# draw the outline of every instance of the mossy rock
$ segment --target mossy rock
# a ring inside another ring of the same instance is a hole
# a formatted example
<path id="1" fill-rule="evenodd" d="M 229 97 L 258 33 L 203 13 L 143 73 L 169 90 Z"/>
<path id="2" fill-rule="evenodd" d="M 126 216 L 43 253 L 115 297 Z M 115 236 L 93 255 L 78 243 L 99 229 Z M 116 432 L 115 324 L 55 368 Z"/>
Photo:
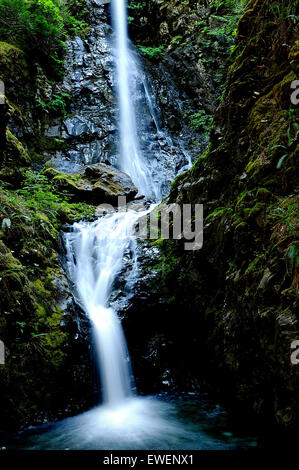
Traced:
<path id="1" fill-rule="evenodd" d="M 8 291 L 11 291 L 13 288 L 20 289 L 24 286 L 24 268 L 20 262 L 16 259 L 8 248 L 4 244 L 0 239 L 0 276 L 2 287 L 9 287 Z"/>
<path id="2" fill-rule="evenodd" d="M 5 82 L 6 80 L 11 81 L 12 77 L 19 77 L 28 78 L 29 76 L 28 66 L 26 60 L 24 52 L 20 49 L 6 42 L 0 41 L 0 78 Z"/>
<path id="3" fill-rule="evenodd" d="M 87 167 L 80 173 L 68 175 L 52 168 L 46 169 L 44 173 L 53 183 L 59 190 L 65 190 L 73 196 L 75 200 L 86 202 L 90 202 L 94 204 L 106 203 L 117 204 L 119 196 L 125 196 L 128 202 L 134 199 L 138 192 L 131 179 L 127 174 L 110 166 L 103 164 L 95 164 Z"/>
<path id="4" fill-rule="evenodd" d="M 204 244 L 202 250 L 189 254 L 184 252 L 183 245 L 158 242 L 163 262 L 155 266 L 162 282 L 158 290 L 164 300 L 167 289 L 175 297 L 174 305 L 188 305 L 188 319 L 196 318 L 193 324 L 196 334 L 186 335 L 186 341 L 195 340 L 203 332 L 203 355 L 209 358 L 208 365 L 209 371 L 214 369 L 212 379 L 219 388 L 221 369 L 223 374 L 224 391 L 242 401 L 253 411 L 281 424 L 281 417 L 289 408 L 293 408 L 293 416 L 286 418 L 283 426 L 298 430 L 299 415 L 298 400 L 298 368 L 291 369 L 290 358 L 291 334 L 295 339 L 298 334 L 297 294 L 298 290 L 298 262 L 296 234 L 298 227 L 298 197 L 296 193 L 295 168 L 298 151 L 298 108 L 291 103 L 291 84 L 298 76 L 298 35 L 292 18 L 279 17 L 270 11 L 274 4 L 278 11 L 281 2 L 264 2 L 260 0 L 250 0 L 238 28 L 237 42 L 227 80 L 224 96 L 216 113 L 208 150 L 195 163 L 191 170 L 175 180 L 168 201 L 180 204 L 202 202 L 205 206 Z M 285 0 L 285 8 L 295 9 L 294 1 Z M 199 343 L 186 363 L 199 354 Z M 210 315 L 204 319 L 204 312 L 217 311 L 217 318 Z M 176 328 L 180 338 L 181 324 L 178 320 Z M 293 312 L 291 318 L 279 312 Z M 184 284 L 179 283 L 188 273 L 188 278 Z M 214 346 L 210 355 L 209 342 Z M 177 259 L 176 263 L 171 261 L 174 254 Z M 226 380 L 229 375 L 232 388 Z M 293 327 L 289 337 L 285 334 Z M 223 351 L 217 355 L 216 347 Z M 283 165 L 278 164 L 284 156 Z M 276 321 L 278 314 L 282 322 Z M 196 328 L 201 321 L 201 328 Z"/>
<path id="5" fill-rule="evenodd" d="M 65 323 L 65 312 L 57 305 L 62 292 L 57 292 L 55 278 L 61 270 L 59 258 L 56 252 L 58 248 L 58 234 L 46 215 L 30 208 L 24 199 L 13 192 L 14 191 L 0 191 L 0 227 L 4 218 L 10 221 L 0 232 L 0 295 L 1 301 L 0 324 L 0 337 L 6 347 L 6 365 L 0 368 L 1 400 L 2 406 L 0 412 L 0 434 L 3 429 L 15 429 L 21 425 L 26 426 L 40 418 L 40 413 L 44 413 L 48 416 L 52 413 L 53 420 L 58 407 L 65 409 L 68 404 L 64 394 L 69 384 L 66 378 L 67 373 L 72 381 L 72 371 L 67 365 L 69 358 L 69 336 Z M 70 295 L 69 290 L 66 295 Z"/>
<path id="6" fill-rule="evenodd" d="M 31 160 L 28 154 L 23 145 L 11 132 L 7 127 L 5 135 L 6 139 L 6 142 L 2 148 L 0 163 L 0 180 L 11 183 L 15 185 L 20 183 L 23 179 L 25 170 L 30 164 Z"/>
<path id="7" fill-rule="evenodd" d="M 30 158 L 28 154 L 25 150 L 21 142 L 13 135 L 9 129 L 7 129 L 6 134 L 7 144 L 7 148 L 6 150 L 7 154 L 7 158 L 6 160 L 8 164 L 13 164 L 19 166 L 26 166 L 30 164 Z"/>

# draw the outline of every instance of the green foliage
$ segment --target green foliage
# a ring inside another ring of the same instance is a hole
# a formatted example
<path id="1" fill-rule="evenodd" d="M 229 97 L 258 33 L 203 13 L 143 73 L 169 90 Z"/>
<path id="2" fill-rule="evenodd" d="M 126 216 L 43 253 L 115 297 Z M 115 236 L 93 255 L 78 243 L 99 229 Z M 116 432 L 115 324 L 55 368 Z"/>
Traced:
<path id="1" fill-rule="evenodd" d="M 294 145 L 298 142 L 299 132 L 299 126 L 297 122 L 292 122 L 289 126 L 287 130 L 287 145 L 279 144 L 276 145 L 270 148 L 270 150 L 278 149 L 282 149 L 282 151 L 287 152 L 280 157 L 276 166 L 277 169 L 281 169 L 284 165 L 288 157 L 292 156 L 292 149 Z"/>
<path id="2" fill-rule="evenodd" d="M 130 0 L 128 7 L 131 10 L 139 10 L 145 7 L 146 5 L 146 1 L 142 0 L 141 1 L 135 0 Z"/>
<path id="3" fill-rule="evenodd" d="M 211 5 L 212 8 L 216 10 L 216 12 L 217 12 L 223 9 L 229 9 L 237 13 L 241 13 L 245 7 L 248 2 L 248 0 L 212 0 Z"/>
<path id="4" fill-rule="evenodd" d="M 43 212 L 52 217 L 56 217 L 58 208 L 63 201 L 62 196 L 57 195 L 52 192 L 52 187 L 48 180 L 44 175 L 27 171 L 25 180 L 22 188 L 16 192 L 23 197 L 31 208 L 35 208 Z"/>
<path id="5" fill-rule="evenodd" d="M 135 21 L 136 17 L 140 16 L 140 11 L 147 7 L 147 3 L 146 1 L 130 0 L 128 4 L 129 15 L 128 19 L 129 23 L 133 23 Z"/>
<path id="6" fill-rule="evenodd" d="M 40 173 L 33 173 L 30 169 L 26 173 L 26 177 L 22 189 L 16 191 L 17 195 L 22 197 L 29 209 L 33 209 L 47 215 L 49 217 L 53 218 L 53 223 L 56 227 L 60 225 L 59 217 L 63 214 L 71 219 L 80 217 L 93 215 L 94 211 L 94 207 L 84 203 L 69 203 L 70 197 L 68 192 L 62 189 L 58 191 L 49 181 L 47 177 Z"/>
<path id="7" fill-rule="evenodd" d="M 161 45 L 161 46 L 155 48 L 151 47 L 147 47 L 139 45 L 138 48 L 143 54 L 151 58 L 160 58 L 163 54 L 164 48 L 165 47 Z"/>
<path id="8" fill-rule="evenodd" d="M 278 207 L 272 208 L 271 206 L 269 209 L 269 216 L 274 219 L 278 219 L 279 221 L 278 223 L 286 226 L 291 234 L 295 236 L 296 234 L 296 224 L 298 224 L 298 216 L 297 218 L 298 210 L 298 201 L 290 199 L 287 203 Z"/>
<path id="9" fill-rule="evenodd" d="M 56 296 L 54 280 L 59 276 L 59 263 L 55 250 L 59 235 L 48 218 L 36 209 L 30 210 L 25 200 L 14 191 L 0 191 L 0 218 L 4 213 L 11 221 L 11 225 L 3 234 L 0 230 L 0 295 L 1 299 L 0 336 L 9 346 L 12 353 L 7 356 L 7 364 L 6 368 L 0 368 L 1 396 L 6 409 L 11 408 L 6 414 L 11 417 L 14 412 L 14 419 L 23 414 L 26 419 L 40 407 L 46 391 L 42 389 L 45 383 L 49 386 L 56 370 L 63 366 L 64 348 L 67 336 L 62 325 L 63 313 L 56 305 Z M 34 384 L 39 383 L 37 387 L 32 387 L 34 374 Z M 3 410 L 2 408 L 1 425 L 3 425 Z"/>
<path id="10" fill-rule="evenodd" d="M 63 31 L 63 20 L 58 7 L 53 1 L 49 0 L 26 1 L 24 0 L 0 0 L 0 35 L 2 39 L 16 43 L 24 50 L 36 53 L 38 51 L 49 56 L 62 47 Z"/>
<path id="11" fill-rule="evenodd" d="M 201 110 L 194 114 L 190 117 L 190 125 L 197 130 L 204 133 L 205 134 L 209 134 L 211 127 L 213 119 L 212 115 L 207 114 L 205 110 L 201 109 Z"/>
<path id="12" fill-rule="evenodd" d="M 182 38 L 184 37 L 182 35 L 178 35 L 176 36 L 172 39 L 170 44 L 172 45 L 176 45 L 180 43 Z"/>
<path id="13" fill-rule="evenodd" d="M 221 95 L 220 91 L 223 90 L 228 66 L 227 62 L 232 60 L 231 56 L 235 51 L 235 40 L 238 22 L 246 2 L 230 1 L 215 1 L 210 3 L 211 11 L 210 17 L 196 22 L 196 29 L 198 36 L 198 42 L 202 53 L 201 63 L 209 69 L 218 69 L 214 75 L 214 79 L 219 89 L 219 94 L 216 99 L 221 99 Z"/>
<path id="14" fill-rule="evenodd" d="M 130 13 L 130 14 L 134 15 L 135 13 L 138 14 L 139 14 L 140 10 L 141 10 L 146 7 L 146 1 L 142 0 L 130 0 L 128 5 L 128 9 Z"/>
<path id="15" fill-rule="evenodd" d="M 299 266 L 299 246 L 297 242 L 296 244 L 292 244 L 289 248 L 289 253 L 288 255 L 291 262 L 291 269 L 295 265 L 297 269 Z"/>
<path id="16" fill-rule="evenodd" d="M 296 6 L 294 1 L 294 3 L 289 1 L 283 0 L 279 0 L 279 2 L 275 2 L 271 1 L 271 4 L 269 1 L 269 9 L 271 13 L 276 19 L 285 20 L 290 20 L 294 22 L 295 23 L 299 20 L 299 16 L 295 14 L 296 12 Z"/>
<path id="17" fill-rule="evenodd" d="M 284 257 L 288 260 L 290 269 L 292 271 L 296 268 L 298 268 L 299 262 L 298 231 L 298 200 L 297 196 L 293 196 L 278 201 L 278 204 L 268 207 L 268 212 L 269 218 L 273 220 L 275 223 L 272 236 L 270 241 L 274 242 L 276 247 L 280 249 L 284 248 Z"/>
<path id="18" fill-rule="evenodd" d="M 62 93 L 59 95 L 53 95 L 53 100 L 46 102 L 45 101 L 41 99 L 38 101 L 38 105 L 43 108 L 46 112 L 50 112 L 56 114 L 60 116 L 66 117 L 67 115 L 67 103 L 70 99 L 70 95 L 67 93 Z"/>
<path id="19" fill-rule="evenodd" d="M 88 23 L 89 11 L 86 0 L 67 0 L 67 3 L 60 2 L 61 7 L 61 12 L 64 22 L 64 26 L 67 33 L 71 36 L 76 36 L 74 35 L 82 36 L 87 31 L 89 27 Z"/>
<path id="20" fill-rule="evenodd" d="M 79 34 L 86 29 L 88 25 L 84 20 L 86 12 L 85 1 L 77 2 L 79 5 L 75 6 L 75 2 L 71 0 L 69 2 L 58 0 L 0 0 L 0 39 L 15 44 L 27 53 L 31 57 L 38 57 L 47 67 L 50 58 L 50 64 L 53 68 L 60 69 L 62 64 L 61 59 L 65 46 L 65 40 L 69 35 Z M 72 15 L 71 11 L 78 12 L 78 18 Z"/>
<path id="21" fill-rule="evenodd" d="M 236 25 L 240 15 L 231 14 L 226 15 L 222 16 L 211 15 L 211 18 L 215 20 L 217 26 L 211 28 L 211 26 L 202 26 L 200 34 L 198 40 L 200 42 L 204 42 L 206 47 L 208 47 L 215 41 L 228 46 L 231 47 L 233 41 L 236 34 Z"/>
<path id="22" fill-rule="evenodd" d="M 229 207 L 218 207 L 218 208 L 214 210 L 211 214 L 208 215 L 205 222 L 207 223 L 211 220 L 215 218 L 220 217 L 225 214 L 234 212 L 233 211 L 233 209 Z"/>

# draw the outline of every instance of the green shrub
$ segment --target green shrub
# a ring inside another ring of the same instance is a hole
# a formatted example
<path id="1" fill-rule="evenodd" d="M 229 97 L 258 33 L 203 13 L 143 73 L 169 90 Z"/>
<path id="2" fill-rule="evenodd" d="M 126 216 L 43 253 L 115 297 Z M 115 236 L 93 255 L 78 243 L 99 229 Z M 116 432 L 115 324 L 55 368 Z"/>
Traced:
<path id="1" fill-rule="evenodd" d="M 223 9 L 228 9 L 237 13 L 237 12 L 241 12 L 245 7 L 248 2 L 248 0 L 212 0 L 211 5 L 212 8 L 216 10 L 216 12 L 218 12 Z"/>
<path id="2" fill-rule="evenodd" d="M 269 3 L 269 9 L 271 13 L 276 19 L 283 20 L 290 20 L 294 22 L 294 23 L 298 22 L 299 16 L 295 14 L 297 13 L 296 6 L 296 2 L 292 3 L 293 2 L 288 2 L 285 0 L 281 0 L 278 2 L 273 2 Z"/>
<path id="3" fill-rule="evenodd" d="M 35 53 L 37 51 L 45 55 L 52 54 L 63 46 L 63 20 L 58 8 L 52 0 L 39 0 L 26 2 L 25 0 L 0 0 L 0 37 L 4 40 L 13 42 L 20 46 L 23 50 Z"/>
<path id="4" fill-rule="evenodd" d="M 149 47 L 147 47 L 139 45 L 138 48 L 144 55 L 146 55 L 151 58 L 157 58 L 162 56 L 164 50 L 164 46 L 160 46 L 155 48 Z"/>
<path id="5" fill-rule="evenodd" d="M 211 128 L 212 123 L 213 119 L 213 116 L 206 113 L 206 111 L 202 109 L 202 110 L 197 111 L 199 112 L 194 114 L 190 117 L 190 125 L 197 130 L 206 133 L 204 134 L 208 134 Z"/>
<path id="6" fill-rule="evenodd" d="M 54 93 L 53 98 L 51 101 L 47 101 L 47 102 L 41 99 L 39 99 L 38 104 L 41 108 L 47 112 L 50 112 L 59 116 L 67 117 L 67 103 L 70 99 L 70 95 L 67 93 L 62 93 L 58 95 Z"/>
<path id="7" fill-rule="evenodd" d="M 66 2 L 60 2 L 59 4 L 61 15 L 63 19 L 64 24 L 64 28 L 67 35 L 72 36 L 82 36 L 88 30 L 89 26 L 87 22 L 89 15 L 89 11 L 86 0 L 66 0 Z"/>
<path id="8" fill-rule="evenodd" d="M 17 190 L 15 194 L 23 199 L 26 207 L 38 214 L 44 214 L 51 219 L 52 224 L 56 227 L 61 226 L 59 219 L 60 215 L 64 213 L 71 217 L 80 218 L 93 215 L 95 209 L 93 206 L 83 203 L 69 203 L 71 196 L 66 190 L 58 190 L 51 184 L 46 176 L 41 173 L 35 173 L 28 169 L 23 185 L 22 189 Z"/>
<path id="9" fill-rule="evenodd" d="M 37 57 L 47 66 L 52 66 L 61 69 L 62 64 L 61 60 L 65 47 L 65 39 L 69 36 L 81 34 L 88 26 L 85 20 L 88 12 L 85 0 L 80 1 L 75 4 L 74 0 L 0 0 L 0 39 L 15 44 L 33 58 Z M 50 65 L 48 60 L 50 57 Z"/>

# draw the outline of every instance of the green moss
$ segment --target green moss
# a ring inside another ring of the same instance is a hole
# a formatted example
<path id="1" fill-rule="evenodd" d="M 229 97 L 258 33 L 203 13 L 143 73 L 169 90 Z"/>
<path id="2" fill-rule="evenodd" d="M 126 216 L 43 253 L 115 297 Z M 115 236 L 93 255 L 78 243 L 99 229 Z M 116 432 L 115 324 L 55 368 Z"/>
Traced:
<path id="1" fill-rule="evenodd" d="M 257 199 L 259 200 L 263 200 L 265 201 L 270 200 L 274 197 L 273 196 L 272 192 L 265 188 L 258 188 L 256 194 Z"/>
<path id="2" fill-rule="evenodd" d="M 205 166 L 208 164 L 208 160 L 210 157 L 212 146 L 210 141 L 206 149 L 200 157 L 199 157 L 195 160 L 191 169 L 190 171 L 191 175 L 192 173 L 197 174 L 198 170 L 201 166 Z"/>
<path id="3" fill-rule="evenodd" d="M 258 276 L 263 269 L 264 265 L 263 266 L 263 261 L 264 253 L 260 253 L 262 254 L 257 255 L 250 263 L 246 269 L 245 272 L 245 276 L 252 274 L 254 274 L 254 276 Z"/>
<path id="4" fill-rule="evenodd" d="M 245 220 L 251 219 L 256 217 L 262 211 L 265 209 L 265 204 L 263 203 L 259 203 L 258 201 L 253 207 L 249 208 L 244 208 L 243 211 L 244 216 Z"/>
<path id="5" fill-rule="evenodd" d="M 31 160 L 28 154 L 25 150 L 21 142 L 13 135 L 9 129 L 7 129 L 6 132 L 7 145 L 6 146 L 5 153 L 7 154 L 6 159 L 6 164 L 13 165 L 18 167 L 25 166 L 29 165 Z"/>
<path id="6" fill-rule="evenodd" d="M 44 170 L 43 174 L 52 180 L 53 184 L 57 187 L 61 188 L 70 186 L 69 187 L 76 190 L 77 189 L 81 187 L 83 188 L 84 186 L 84 182 L 82 178 L 82 175 L 78 174 L 66 174 L 52 168 L 49 168 Z"/>
<path id="7" fill-rule="evenodd" d="M 22 265 L 12 254 L 0 239 L 0 283 L 2 284 L 2 288 L 6 292 L 8 296 L 11 296 L 13 291 L 16 289 L 22 289 L 25 283 L 24 267 Z"/>
<path id="8" fill-rule="evenodd" d="M 11 426 L 21 423 L 34 419 L 35 413 L 50 406 L 51 394 L 47 395 L 46 386 L 58 380 L 57 374 L 61 374 L 61 369 L 64 365 L 64 351 L 68 338 L 62 324 L 63 312 L 56 304 L 56 292 L 53 280 L 60 268 L 60 264 L 56 253 L 58 234 L 46 214 L 32 209 L 26 200 L 12 191 L 0 191 L 0 216 L 8 218 L 11 222 L 9 228 L 0 232 L 0 295 L 1 299 L 0 336 L 7 346 L 8 354 L 5 367 L 0 368 L 2 410 L 0 431 L 8 418 Z"/>
<path id="9" fill-rule="evenodd" d="M 211 213 L 206 217 L 205 222 L 206 224 L 213 219 L 220 217 L 221 217 L 225 214 L 233 212 L 233 209 L 229 207 L 218 207 Z"/>
<path id="10" fill-rule="evenodd" d="M 298 42 L 292 18 L 279 18 L 269 15 L 271 2 L 250 0 L 249 5 L 238 26 L 237 45 L 232 56 L 233 64 L 228 74 L 227 87 L 214 119 L 215 131 L 211 133 L 209 147 L 204 154 L 184 176 L 184 181 L 191 183 L 183 188 L 182 180 L 176 180 L 169 199 L 170 203 L 195 203 L 201 200 L 205 201 L 205 234 L 203 249 L 191 254 L 185 252 L 179 243 L 157 241 L 162 260 L 157 266 L 161 284 L 157 289 L 162 296 L 166 295 L 177 307 L 188 305 L 188 317 L 195 327 L 194 342 L 202 330 L 205 356 L 210 358 L 208 368 L 213 370 L 219 385 L 218 364 L 220 358 L 226 371 L 233 379 L 233 391 L 256 411 L 257 402 L 266 403 L 260 413 L 272 411 L 273 419 L 280 419 L 278 411 L 286 403 L 290 406 L 297 402 L 296 376 L 289 363 L 289 339 L 298 329 L 298 315 L 294 314 L 297 302 L 299 253 L 297 238 L 298 224 L 298 200 L 296 174 L 296 159 L 298 155 L 299 120 L 298 109 L 290 103 L 291 82 L 298 77 Z M 292 424 L 295 430 L 298 419 L 298 409 Z M 221 357 L 217 356 L 216 349 L 221 344 Z M 208 26 L 208 22 L 202 21 L 200 27 Z M 295 3 L 287 0 L 289 7 Z M 195 328 L 200 323 L 202 328 Z"/>
<path id="11" fill-rule="evenodd" d="M 0 41 L 0 78 L 5 80 L 7 76 L 8 77 L 13 77 L 17 75 L 20 75 L 25 78 L 28 78 L 29 74 L 28 68 L 24 53 L 22 50 L 15 46 L 6 42 Z"/>
<path id="12" fill-rule="evenodd" d="M 50 235 L 56 238 L 57 234 L 56 230 L 64 223 L 81 219 L 84 216 L 90 216 L 94 214 L 95 210 L 94 206 L 82 203 L 69 203 L 70 195 L 66 189 L 55 188 L 49 181 L 45 175 L 28 171 L 27 170 L 22 189 L 15 191 L 3 191 L 2 196 L 11 203 L 23 208 L 25 211 L 29 211 L 30 217 L 34 220 L 47 231 L 48 236 Z"/>
<path id="13" fill-rule="evenodd" d="M 32 138 L 29 144 L 30 146 L 30 153 L 36 154 L 42 154 L 45 152 L 57 151 L 66 149 L 68 144 L 65 140 L 50 137 L 42 136 Z"/>

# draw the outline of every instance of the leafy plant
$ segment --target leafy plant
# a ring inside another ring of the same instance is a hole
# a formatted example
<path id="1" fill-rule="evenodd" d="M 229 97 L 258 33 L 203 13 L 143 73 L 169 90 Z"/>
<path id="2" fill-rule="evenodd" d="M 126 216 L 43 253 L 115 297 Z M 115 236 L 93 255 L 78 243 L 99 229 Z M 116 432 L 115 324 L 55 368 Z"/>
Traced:
<path id="1" fill-rule="evenodd" d="M 269 9 L 273 16 L 277 19 L 287 20 L 291 20 L 295 23 L 297 22 L 299 17 L 295 14 L 295 5 L 291 2 L 289 2 L 285 0 L 280 0 L 280 1 L 276 3 L 273 6 L 273 2 L 269 5 Z"/>
<path id="2" fill-rule="evenodd" d="M 176 36 L 172 39 L 170 43 L 171 45 L 175 45 L 179 43 L 180 43 L 180 42 L 183 37 L 182 35 L 178 35 Z"/>
<path id="3" fill-rule="evenodd" d="M 202 109 L 196 113 L 191 116 L 190 121 L 190 125 L 197 130 L 200 131 L 205 132 L 203 133 L 208 134 L 210 130 L 212 124 L 213 118 L 213 116 L 206 113 L 206 111 Z"/>
<path id="4" fill-rule="evenodd" d="M 226 213 L 232 213 L 233 211 L 234 210 L 230 207 L 218 207 L 218 208 L 214 210 L 211 214 L 208 215 L 205 222 L 207 223 L 212 219 L 216 217 L 219 217 Z"/>
<path id="5" fill-rule="evenodd" d="M 84 203 L 73 203 L 69 202 L 71 197 L 66 190 L 58 190 L 52 186 L 47 177 L 41 173 L 35 173 L 29 170 L 26 173 L 26 177 L 22 189 L 16 191 L 16 194 L 22 197 L 29 208 L 51 217 L 55 226 L 55 219 L 59 226 L 59 221 L 57 219 L 61 213 L 65 211 L 68 212 L 73 211 L 78 213 L 82 216 L 91 216 L 94 212 L 94 207 Z"/>
<path id="6" fill-rule="evenodd" d="M 38 101 L 38 105 L 42 107 L 46 112 L 51 112 L 62 116 L 65 117 L 67 116 L 67 103 L 70 99 L 70 95 L 67 93 L 61 93 L 60 95 L 54 94 L 52 100 L 47 102 L 41 99 Z"/>
<path id="7" fill-rule="evenodd" d="M 284 164 L 284 163 L 288 157 L 292 154 L 291 149 L 293 146 L 293 144 L 297 142 L 299 134 L 299 127 L 298 123 L 294 122 L 288 127 L 287 134 L 287 141 L 288 139 L 287 145 L 279 144 L 274 146 L 269 150 L 273 150 L 277 148 L 281 148 L 288 153 L 285 153 L 280 157 L 278 162 L 276 166 L 277 169 L 281 169 Z"/>
<path id="8" fill-rule="evenodd" d="M 86 0 L 67 0 L 67 2 L 60 2 L 61 14 L 63 18 L 64 22 L 64 27 L 67 33 L 71 36 L 82 36 L 89 28 L 88 22 L 89 12 L 88 6 Z"/>
<path id="9" fill-rule="evenodd" d="M 63 35 L 63 20 L 58 7 L 52 0 L 38 0 L 34 1 L 16 0 L 0 0 L 0 34 L 3 39 L 15 42 L 25 50 L 36 53 L 40 52 L 46 55 L 50 55 L 62 47 Z"/>
<path id="10" fill-rule="evenodd" d="M 162 55 L 164 50 L 164 46 L 161 45 L 161 46 L 155 48 L 139 45 L 138 48 L 143 54 L 151 58 L 155 58 L 163 56 Z"/>
<path id="11" fill-rule="evenodd" d="M 215 9 L 217 13 L 219 11 L 223 8 L 228 9 L 229 9 L 237 13 L 242 11 L 248 2 L 248 0 L 213 0 L 209 3 L 211 3 L 211 7 Z"/>
<path id="12" fill-rule="evenodd" d="M 297 243 L 293 243 L 289 248 L 289 258 L 291 261 L 291 266 L 292 268 L 295 263 L 296 269 L 299 265 L 299 247 Z"/>
<path id="13" fill-rule="evenodd" d="M 50 65 L 57 74 L 61 74 L 63 52 L 66 46 L 65 41 L 68 36 L 79 34 L 86 30 L 88 26 L 85 20 L 87 9 L 85 0 L 77 2 L 73 0 L 0 0 L 0 36 L 2 40 L 15 44 L 23 50 L 31 57 L 37 57 L 46 67 Z"/>
<path id="14" fill-rule="evenodd" d="M 295 213 L 298 208 L 298 204 L 294 202 L 289 203 L 286 207 L 278 207 L 271 211 L 270 214 L 271 218 L 278 219 L 279 219 L 279 223 L 283 223 L 289 230 L 291 234 L 295 235 L 296 233 L 296 228 L 294 224 L 295 217 L 294 216 Z"/>

